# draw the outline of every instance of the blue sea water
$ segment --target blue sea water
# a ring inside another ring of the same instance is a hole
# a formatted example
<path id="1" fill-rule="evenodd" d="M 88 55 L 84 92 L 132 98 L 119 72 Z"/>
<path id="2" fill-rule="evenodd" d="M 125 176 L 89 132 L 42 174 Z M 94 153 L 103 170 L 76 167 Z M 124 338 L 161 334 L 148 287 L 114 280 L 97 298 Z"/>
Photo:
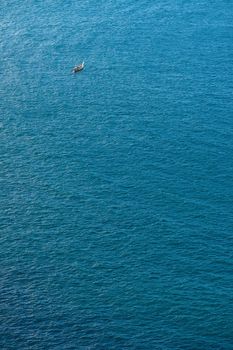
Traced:
<path id="1" fill-rule="evenodd" d="M 0 228 L 0 348 L 5 350 L 74 349 L 88 350 L 135 349 L 188 350 L 233 349 L 233 74 L 233 2 L 228 0 L 155 0 L 129 1 L 1 0 L 0 87 Z M 85 59 L 86 69 L 78 75 L 71 75 L 71 68 Z"/>

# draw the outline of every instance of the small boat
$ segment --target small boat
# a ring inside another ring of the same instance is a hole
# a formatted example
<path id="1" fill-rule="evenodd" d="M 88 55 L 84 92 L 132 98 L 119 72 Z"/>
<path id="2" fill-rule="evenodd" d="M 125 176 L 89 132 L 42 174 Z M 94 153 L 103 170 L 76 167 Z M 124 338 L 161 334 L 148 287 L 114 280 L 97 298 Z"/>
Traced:
<path id="1" fill-rule="evenodd" d="M 82 71 L 84 68 L 84 62 L 82 62 L 82 63 L 78 65 L 73 68 L 72 72 L 75 73 Z"/>

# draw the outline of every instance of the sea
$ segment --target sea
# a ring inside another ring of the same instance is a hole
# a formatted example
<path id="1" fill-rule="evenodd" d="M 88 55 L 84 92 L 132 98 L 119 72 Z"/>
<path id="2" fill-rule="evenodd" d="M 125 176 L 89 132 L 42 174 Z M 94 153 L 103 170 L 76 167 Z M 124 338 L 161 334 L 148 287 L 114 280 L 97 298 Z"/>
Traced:
<path id="1" fill-rule="evenodd" d="M 233 29 L 233 2 L 229 0 L 104 0 L 1 0 L 0 21 L 0 306 L 0 350 L 233 350 Z M 84 71 L 72 75 L 72 67 L 85 61 Z"/>

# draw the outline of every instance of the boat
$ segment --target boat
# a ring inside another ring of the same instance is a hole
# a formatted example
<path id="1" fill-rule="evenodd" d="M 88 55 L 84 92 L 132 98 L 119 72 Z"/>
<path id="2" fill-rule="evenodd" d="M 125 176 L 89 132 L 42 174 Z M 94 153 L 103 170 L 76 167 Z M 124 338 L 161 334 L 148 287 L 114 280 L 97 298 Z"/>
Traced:
<path id="1" fill-rule="evenodd" d="M 82 63 L 78 65 L 73 68 L 72 72 L 75 73 L 82 71 L 84 68 L 84 62 L 82 62 Z"/>

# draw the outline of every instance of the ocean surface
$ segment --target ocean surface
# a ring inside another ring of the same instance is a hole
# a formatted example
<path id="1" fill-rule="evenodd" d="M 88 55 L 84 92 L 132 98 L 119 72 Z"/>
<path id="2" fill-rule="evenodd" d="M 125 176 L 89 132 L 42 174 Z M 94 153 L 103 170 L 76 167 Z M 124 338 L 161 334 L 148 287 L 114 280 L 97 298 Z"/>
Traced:
<path id="1" fill-rule="evenodd" d="M 79 0 L 1 0 L 0 21 L 0 304 L 0 350 L 113 350 L 161 350 L 233 350 L 233 39 L 233 3 L 229 0 L 128 0 Z M 72 67 L 85 60 L 85 71 L 75 75 L 71 74 Z"/>

